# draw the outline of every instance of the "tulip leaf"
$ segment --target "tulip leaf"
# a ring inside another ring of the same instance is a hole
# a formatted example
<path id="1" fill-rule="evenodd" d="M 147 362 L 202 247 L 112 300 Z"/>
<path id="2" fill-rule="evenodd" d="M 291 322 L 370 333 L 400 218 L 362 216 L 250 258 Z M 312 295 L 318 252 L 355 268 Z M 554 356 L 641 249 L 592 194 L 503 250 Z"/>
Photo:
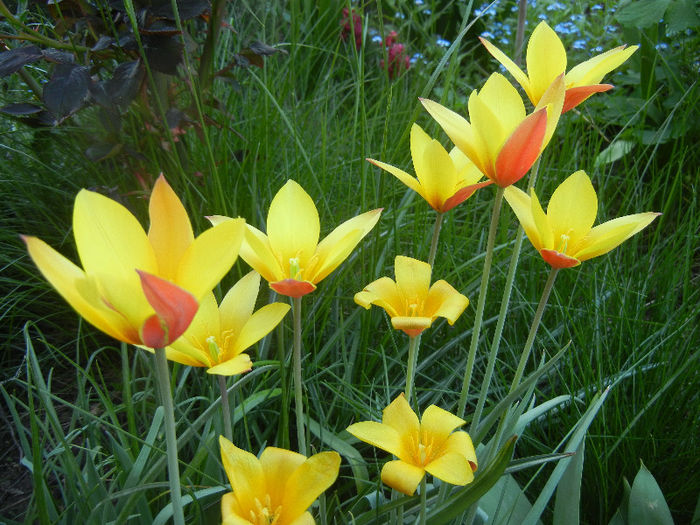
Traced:
<path id="1" fill-rule="evenodd" d="M 565 525 L 580 522 L 579 517 L 579 513 L 581 489 L 581 484 L 583 471 L 585 444 L 585 440 L 582 440 L 573 457 L 565 471 L 557 487 L 552 525 Z"/>
<path id="2" fill-rule="evenodd" d="M 16 48 L 0 53 L 0 78 L 7 76 L 20 70 L 25 65 L 40 59 L 44 56 L 41 51 L 37 46 L 31 45 Z"/>
<path id="3" fill-rule="evenodd" d="M 673 525 L 673 520 L 668 506 L 661 490 L 655 479 L 649 470 L 642 464 L 633 482 L 631 492 L 629 496 L 628 513 L 628 519 L 631 524 L 642 523 L 648 525 Z"/>
<path id="4" fill-rule="evenodd" d="M 183 507 L 185 507 L 195 501 L 199 506 L 205 501 L 215 496 L 219 497 L 219 496 L 231 491 L 228 487 L 219 486 L 221 487 L 211 487 L 199 490 L 191 494 L 183 495 L 180 500 Z M 169 503 L 160 511 L 153 521 L 153 525 L 165 525 L 173 515 L 172 503 Z"/>
<path id="5" fill-rule="evenodd" d="M 488 517 L 487 523 L 496 523 L 504 525 L 515 525 L 520 524 L 531 508 L 531 504 L 515 479 L 509 475 L 504 475 L 498 481 L 479 501 L 479 509 L 485 513 Z"/>

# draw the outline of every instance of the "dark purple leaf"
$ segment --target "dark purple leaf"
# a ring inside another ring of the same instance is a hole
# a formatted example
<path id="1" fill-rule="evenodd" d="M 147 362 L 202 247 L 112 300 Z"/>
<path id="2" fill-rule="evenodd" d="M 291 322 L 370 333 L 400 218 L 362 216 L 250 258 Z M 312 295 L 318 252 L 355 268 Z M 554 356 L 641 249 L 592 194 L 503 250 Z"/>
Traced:
<path id="1" fill-rule="evenodd" d="M 31 45 L 13 49 L 0 53 L 0 78 L 9 75 L 18 71 L 25 65 L 33 62 L 43 57 L 41 50 L 36 46 Z"/>
<path id="2" fill-rule="evenodd" d="M 102 35 L 95 44 L 91 49 L 91 50 L 96 52 L 101 51 L 110 47 L 115 41 L 111 36 Z"/>
<path id="3" fill-rule="evenodd" d="M 92 161 L 96 162 L 113 157 L 119 153 L 123 148 L 123 144 L 117 143 L 104 143 L 91 146 L 85 150 L 85 155 Z"/>
<path id="4" fill-rule="evenodd" d="M 177 67 L 181 61 L 182 57 L 182 44 L 179 38 L 172 37 L 150 36 L 144 36 L 143 40 L 147 60 L 151 68 L 162 73 L 173 75 L 177 74 Z"/>
<path id="5" fill-rule="evenodd" d="M 1 108 L 0 107 L 0 112 L 8 115 L 17 116 L 21 116 L 32 115 L 40 112 L 45 109 L 40 106 L 29 103 L 16 103 L 14 104 L 10 104 Z"/>
<path id="6" fill-rule="evenodd" d="M 176 0 L 178 13 L 181 20 L 187 20 L 193 18 L 210 11 L 211 3 L 209 0 Z M 174 20 L 175 18 L 170 0 L 161 0 L 157 2 L 153 2 L 152 14 L 157 17 L 161 17 L 170 20 Z"/>
<path id="7" fill-rule="evenodd" d="M 145 35 L 168 36 L 172 36 L 181 34 L 181 32 L 175 27 L 170 26 L 160 21 L 156 21 L 147 28 L 143 28 L 139 30 L 140 33 Z"/>
<path id="8" fill-rule="evenodd" d="M 42 51 L 42 55 L 47 61 L 62 64 L 70 64 L 76 62 L 73 54 L 67 52 L 63 52 L 58 50 L 49 48 Z"/>
<path id="9" fill-rule="evenodd" d="M 44 86 L 43 93 L 43 100 L 49 110 L 57 116 L 59 123 L 82 107 L 88 95 L 89 85 L 91 81 L 89 75 L 87 67 L 70 64 L 58 64 L 50 81 Z"/>
<path id="10" fill-rule="evenodd" d="M 264 43 L 258 41 L 254 41 L 249 47 L 248 49 L 257 55 L 265 56 L 269 56 L 284 51 L 280 49 L 272 47 Z"/>

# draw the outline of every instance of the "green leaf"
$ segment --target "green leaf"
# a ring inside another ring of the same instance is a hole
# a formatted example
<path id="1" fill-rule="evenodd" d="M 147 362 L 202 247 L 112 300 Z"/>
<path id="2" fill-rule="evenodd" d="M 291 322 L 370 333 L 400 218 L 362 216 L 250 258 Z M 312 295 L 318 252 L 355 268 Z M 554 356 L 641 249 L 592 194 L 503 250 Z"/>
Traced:
<path id="1" fill-rule="evenodd" d="M 583 440 L 576 451 L 575 455 L 569 463 L 557 488 L 552 525 L 566 525 L 579 523 L 579 512 L 584 458 L 585 440 Z"/>
<path id="2" fill-rule="evenodd" d="M 531 509 L 531 504 L 519 485 L 511 475 L 504 475 L 479 501 L 479 508 L 488 515 L 488 519 L 487 523 L 497 523 L 500 525 L 519 525 Z"/>
<path id="3" fill-rule="evenodd" d="M 634 0 L 628 2 L 619 9 L 616 17 L 621 25 L 641 29 L 657 24 L 663 17 L 671 0 Z"/>
<path id="4" fill-rule="evenodd" d="M 616 161 L 628 154 L 634 147 L 635 143 L 632 141 L 620 139 L 614 141 L 607 147 L 598 154 L 594 162 L 594 166 L 598 167 L 606 165 Z"/>
<path id="5" fill-rule="evenodd" d="M 700 25 L 700 18 L 697 12 L 697 3 L 693 0 L 675 0 L 669 9 L 666 18 L 667 27 L 666 32 L 667 36 L 672 36 L 678 33 Z"/>
<path id="6" fill-rule="evenodd" d="M 642 464 L 633 482 L 629 500 L 628 513 L 629 519 L 629 523 L 635 524 L 654 525 L 673 525 L 673 520 L 668 506 L 661 490 L 650 471 Z"/>

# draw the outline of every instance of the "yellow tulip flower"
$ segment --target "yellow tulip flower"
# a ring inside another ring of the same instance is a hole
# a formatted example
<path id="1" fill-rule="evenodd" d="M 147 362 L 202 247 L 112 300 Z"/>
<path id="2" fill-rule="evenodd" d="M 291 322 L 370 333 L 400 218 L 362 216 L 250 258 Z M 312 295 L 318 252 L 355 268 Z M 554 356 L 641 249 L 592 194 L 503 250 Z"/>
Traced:
<path id="1" fill-rule="evenodd" d="M 504 196 L 517 216 L 525 232 L 533 245 L 540 253 L 544 260 L 554 268 L 562 269 L 578 266 L 581 262 L 608 252 L 650 224 L 660 214 L 651 212 L 630 215 L 611 220 L 592 228 L 596 217 L 598 204 L 596 193 L 587 174 L 580 170 L 571 175 L 559 185 L 552 195 L 545 215 L 534 191 L 529 195 L 516 187 L 506 188 Z"/>
<path id="2" fill-rule="evenodd" d="M 267 218 L 267 235 L 248 224 L 240 256 L 269 282 L 271 288 L 285 296 L 300 297 L 314 291 L 317 284 L 334 270 L 347 258 L 358 243 L 375 225 L 379 219 L 382 209 L 377 209 L 357 216 L 341 224 L 319 243 L 320 221 L 314 202 L 298 183 L 289 180 L 278 192 L 271 202 Z M 215 225 L 229 219 L 222 216 L 215 216 L 209 218 Z"/>
<path id="3" fill-rule="evenodd" d="M 235 260 L 244 235 L 245 220 L 238 219 L 207 230 L 195 239 L 185 209 L 162 175 L 155 184 L 149 204 L 150 228 L 147 234 L 134 216 L 122 205 L 98 193 L 82 189 L 76 196 L 73 217 L 73 229 L 78 253 L 83 269 L 76 265 L 38 238 L 29 236 L 23 237 L 31 257 L 43 275 L 73 308 L 92 325 L 120 341 L 157 348 L 167 345 L 185 330 L 197 308 L 197 301 L 211 291 L 230 268 Z"/>
<path id="4" fill-rule="evenodd" d="M 207 294 L 201 302 L 198 311 L 189 327 L 181 337 L 166 349 L 168 359 L 187 365 L 208 368 L 207 373 L 228 376 L 242 373 L 250 370 L 252 366 L 251 358 L 242 352 L 257 342 L 275 328 L 290 309 L 289 305 L 278 303 L 269 304 L 253 312 L 258 294 L 260 283 L 260 275 L 252 270 L 232 287 L 218 306 L 213 293 Z"/>
<path id="5" fill-rule="evenodd" d="M 567 63 L 566 51 L 560 39 L 547 23 L 542 21 L 534 30 L 528 43 L 526 59 L 528 73 L 523 72 L 519 67 L 494 45 L 481 37 L 480 40 L 487 49 L 513 76 L 526 92 L 533 105 L 539 104 L 541 98 L 555 79 L 566 71 Z M 613 88 L 612 85 L 599 83 L 605 75 L 625 62 L 636 50 L 639 46 L 628 46 L 622 45 L 592 58 L 572 68 L 565 76 L 566 93 L 562 113 L 567 112 L 597 92 L 603 92 Z"/>
<path id="6" fill-rule="evenodd" d="M 383 483 L 404 494 L 412 496 L 426 472 L 447 483 L 462 486 L 472 482 L 477 468 L 477 459 L 471 438 L 466 432 L 453 430 L 465 424 L 464 420 L 434 405 L 430 405 L 423 413 L 421 421 L 411 408 L 402 392 L 394 401 L 383 410 L 381 423 L 370 421 L 356 423 L 348 427 L 347 431 L 358 439 L 388 452 L 399 458 L 385 464 L 380 474 Z"/>
<path id="7" fill-rule="evenodd" d="M 446 212 L 469 198 L 478 189 L 494 182 L 490 180 L 479 183 L 483 175 L 475 165 L 456 147 L 448 154 L 441 144 L 436 140 L 429 137 L 419 125 L 414 123 L 411 129 L 410 142 L 411 154 L 417 178 L 412 176 L 400 169 L 388 164 L 372 159 L 366 159 L 371 163 L 389 172 L 410 188 L 423 197 L 431 207 L 440 213 Z"/>
<path id="8" fill-rule="evenodd" d="M 533 113 L 527 115 L 521 96 L 503 75 L 494 72 L 480 90 L 473 90 L 468 101 L 468 110 L 471 123 L 456 113 L 431 100 L 421 99 L 423 106 L 438 123 L 457 147 L 471 160 L 484 175 L 501 187 L 506 187 L 516 182 L 524 176 L 549 142 L 557 125 L 564 99 L 563 76 L 550 84 L 548 91 L 543 95 Z"/>
<path id="9" fill-rule="evenodd" d="M 254 455 L 237 447 L 222 436 L 219 439 L 223 464 L 233 491 L 224 495 L 221 502 L 223 525 L 312 525 L 316 522 L 307 510 L 323 491 L 329 488 L 335 481 L 339 473 L 340 457 L 336 452 L 322 452 L 307 458 L 302 454 L 269 446 L 262 452 L 259 459 Z"/>
<path id="10" fill-rule="evenodd" d="M 395 329 L 401 330 L 413 338 L 430 326 L 437 317 L 445 317 L 452 326 L 469 304 L 469 300 L 444 280 L 439 280 L 430 287 L 431 273 L 431 266 L 424 262 L 404 256 L 396 256 L 395 261 L 396 282 L 388 277 L 383 277 L 369 284 L 362 291 L 355 294 L 354 299 L 357 304 L 367 309 L 373 304 L 385 309 Z"/>

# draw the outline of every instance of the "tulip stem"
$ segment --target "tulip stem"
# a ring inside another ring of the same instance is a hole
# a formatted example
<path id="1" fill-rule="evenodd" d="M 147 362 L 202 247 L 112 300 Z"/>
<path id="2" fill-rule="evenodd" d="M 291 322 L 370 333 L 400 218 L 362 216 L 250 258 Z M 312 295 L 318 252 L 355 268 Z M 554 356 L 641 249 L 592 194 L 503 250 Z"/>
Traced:
<path id="1" fill-rule="evenodd" d="M 464 417 L 466 407 L 468 391 L 469 391 L 478 342 L 481 328 L 491 266 L 493 255 L 496 234 L 504 192 L 504 188 L 498 187 L 493 206 L 482 275 L 479 291 L 479 296 L 475 318 L 462 388 L 460 395 L 457 414 L 460 419 Z"/>
<path id="2" fill-rule="evenodd" d="M 231 413 L 229 403 L 229 395 L 226 383 L 226 378 L 219 374 L 217 377 L 221 395 L 221 403 L 223 415 L 224 435 L 229 441 L 233 442 L 232 433 L 232 424 Z"/>
<path id="3" fill-rule="evenodd" d="M 407 369 L 405 393 L 407 401 L 411 406 L 411 398 L 413 391 L 415 371 L 417 364 L 420 335 L 416 336 L 411 336 L 409 340 L 409 345 Z"/>
<path id="4" fill-rule="evenodd" d="M 428 259 L 428 264 L 433 268 L 436 256 L 438 241 L 440 234 L 441 226 L 444 213 L 437 212 L 435 223 L 434 227 L 431 244 L 430 251 Z"/>
<path id="5" fill-rule="evenodd" d="M 426 480 L 427 476 L 423 476 L 420 485 L 420 504 L 419 519 L 418 521 L 419 525 L 426 525 L 426 516 L 427 494 L 427 484 Z"/>
<path id="6" fill-rule="evenodd" d="M 292 298 L 293 306 L 294 333 L 293 364 L 293 373 L 295 404 L 296 419 L 298 446 L 299 452 L 308 457 L 304 427 L 304 416 L 302 394 L 301 344 L 301 297 Z"/>
<path id="7" fill-rule="evenodd" d="M 170 377 L 165 348 L 154 348 L 155 356 L 156 380 L 164 412 L 164 417 L 166 441 L 167 459 L 171 501 L 173 512 L 173 521 L 175 525 L 185 525 L 181 496 L 181 491 L 178 460 L 177 439 L 176 434 L 173 401 L 170 386 Z"/>

